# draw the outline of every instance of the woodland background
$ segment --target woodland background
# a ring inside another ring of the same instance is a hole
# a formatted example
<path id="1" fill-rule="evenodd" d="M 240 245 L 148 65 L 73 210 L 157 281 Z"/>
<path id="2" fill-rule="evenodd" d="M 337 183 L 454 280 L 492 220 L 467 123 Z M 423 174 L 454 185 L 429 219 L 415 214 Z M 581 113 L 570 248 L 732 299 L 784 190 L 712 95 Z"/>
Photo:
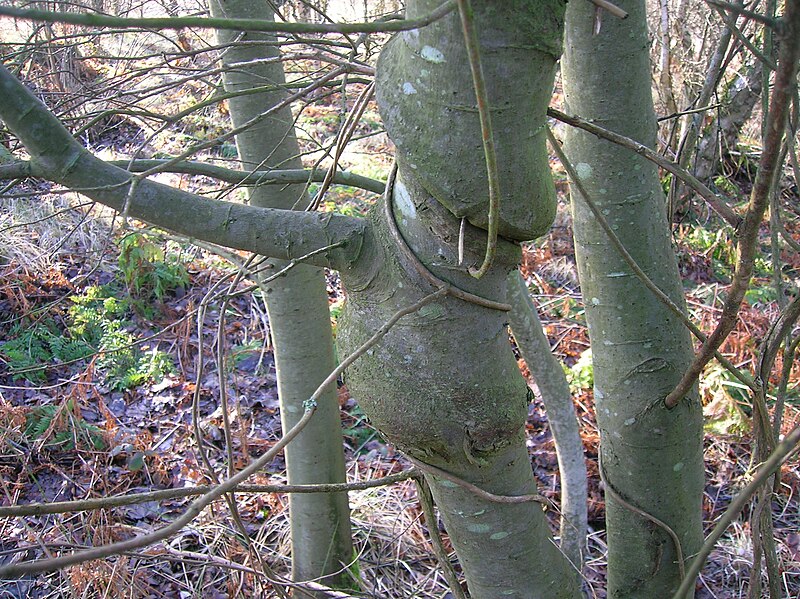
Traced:
<path id="1" fill-rule="evenodd" d="M 212 465 L 220 469 L 231 457 L 238 468 L 273 445 L 281 434 L 268 322 L 262 299 L 244 272 L 246 255 L 181 238 L 124 218 L 50 184 L 8 181 L 0 189 L 0 482 L 4 505 L 66 500 L 207 484 L 209 475 L 197 457 L 192 421 L 194 404 Z M 177 155 L 193 143 L 217 139 L 229 126 L 226 102 L 214 100 L 220 91 L 219 52 L 205 32 L 90 31 L 73 25 L 31 23 L 1 18 L 1 58 L 96 154 L 111 161 Z M 702 129 L 695 148 L 681 154 L 684 166 L 737 204 L 746 202 L 760 152 L 763 68 L 747 45 L 763 45 L 763 29 L 745 17 L 719 63 L 714 60 L 725 27 L 719 11 L 698 0 L 663 0 L 649 5 L 652 41 L 653 91 L 660 120 L 660 153 L 676 159 L 686 109 L 702 108 Z M 178 536 L 141 552 L 77 566 L 56 573 L 0 583 L 0 597 L 230 597 L 265 593 L 224 503 L 216 503 Z M 593 414 L 591 355 L 574 261 L 566 175 L 554 156 L 552 164 L 561 201 L 556 224 L 546 236 L 525 246 L 523 272 L 574 394 L 590 476 L 588 584 L 595 597 L 604 597 L 604 503 L 596 463 L 598 437 Z M 364 597 L 448 597 L 411 479 L 349 493 Z M 796 149 L 789 148 L 770 222 L 762 228 L 755 275 L 738 324 L 720 351 L 740 368 L 754 367 L 759 344 L 796 288 L 800 271 L 800 195 Z M 345 87 L 317 90 L 293 105 L 305 166 L 329 167 L 335 153 L 340 167 L 378 181 L 386 181 L 394 153 L 373 103 L 367 104 L 353 131 L 344 126 L 367 80 L 354 75 Z M 69 514 L 0 518 L 0 561 L 41 555 L 45 548 L 104 544 L 152 528 L 182 511 L 186 497 Z M 712 329 L 735 258 L 730 230 L 705 205 L 681 192 L 666 172 L 662 181 L 670 200 L 674 240 L 691 317 L 704 330 Z M 711 365 L 700 380 L 706 420 L 706 484 L 704 520 L 711 525 L 747 481 L 751 467 L 751 407 L 742 386 L 722 368 Z M 338 387 L 350 480 L 365 481 L 405 471 L 411 465 L 372 429 L 344 386 Z M 729 528 L 704 570 L 697 597 L 746 598 L 753 557 L 746 513 Z M 775 510 L 775 531 L 786 598 L 800 596 L 800 476 L 795 458 L 784 465 Z M 279 575 L 288 573 L 287 496 L 256 492 L 240 496 L 240 513 L 256 545 Z M 287 78 L 299 88 L 341 58 L 341 36 L 330 35 L 284 46 Z M 559 503 L 557 464 L 547 417 L 540 402 L 533 401 L 528 422 L 529 448 L 541 494 Z M 370 20 L 401 9 L 399 2 L 288 2 L 280 9 L 288 20 Z M 93 0 L 89 9 L 130 16 L 206 14 L 202 1 Z M 800 369 L 779 357 L 770 405 L 782 404 L 784 432 L 800 423 Z M 323 191 L 322 210 L 365 215 L 379 192 L 309 182 L 311 195 Z M 158 174 L 156 180 L 212 197 L 243 198 L 243 190 L 204 174 Z M 212 165 L 232 166 L 237 156 L 232 140 L 211 145 L 192 158 Z M 227 447 L 218 391 L 223 383 L 231 397 L 232 446 Z M 386 34 L 364 39 L 358 60 L 372 65 Z M 327 277 L 333 325 L 344 301 L 335 273 Z M 284 482 L 280 457 L 254 483 Z M 9 161 L 16 147 L 0 127 L 0 164 Z M 46 8 L 78 12 L 78 3 L 46 3 Z M 562 106 L 558 81 L 552 106 Z"/>

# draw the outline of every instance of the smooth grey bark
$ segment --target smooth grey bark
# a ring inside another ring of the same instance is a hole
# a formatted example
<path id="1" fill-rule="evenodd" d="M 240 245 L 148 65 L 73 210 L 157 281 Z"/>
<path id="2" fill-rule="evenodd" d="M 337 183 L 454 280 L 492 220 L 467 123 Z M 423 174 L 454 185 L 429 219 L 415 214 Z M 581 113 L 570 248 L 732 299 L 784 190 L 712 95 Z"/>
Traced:
<path id="1" fill-rule="evenodd" d="M 282 426 L 284 431 L 290 430 L 303 415 L 305 402 L 336 366 L 324 271 L 318 267 L 298 265 L 282 277 L 262 286 L 265 296 L 274 350 Z M 339 588 L 353 586 L 354 581 L 348 570 L 353 558 L 347 493 L 314 494 L 291 494 L 289 498 L 292 558 L 292 579 L 296 582 L 314 580 Z M 279 57 L 280 51 L 274 44 L 275 36 L 255 32 L 243 33 L 217 31 L 220 45 L 232 44 L 222 52 L 225 91 L 237 92 L 272 84 L 277 91 L 237 95 L 229 99 L 230 114 L 235 127 L 240 127 L 286 97 L 282 89 L 285 79 L 282 63 L 262 59 Z M 346 476 L 341 427 L 336 387 L 332 385 L 320 396 L 314 418 L 284 451 L 289 484 L 312 484 L 345 482 Z M 236 136 L 237 148 L 242 165 L 247 170 L 283 168 L 302 169 L 291 110 L 286 107 Z M 304 210 L 309 202 L 302 185 L 278 186 L 260 186 L 248 189 L 249 202 L 253 206 Z M 270 3 L 250 0 L 209 0 L 212 17 L 252 19 L 275 19 Z M 275 260 L 273 264 L 276 271 L 286 266 L 286 262 Z"/>
<path id="2" fill-rule="evenodd" d="M 377 96 L 390 132 L 398 147 L 399 174 L 389 206 L 416 258 L 412 260 L 400 250 L 381 205 L 367 224 L 329 215 L 297 213 L 205 201 L 198 219 L 191 207 L 196 197 L 142 180 L 133 191 L 128 214 L 191 235 L 281 258 L 296 257 L 334 240 L 348 243 L 314 262 L 338 267 L 349 296 L 338 332 L 342 356 L 351 351 L 396 313 L 437 288 L 417 270 L 417 259 L 443 280 L 494 301 L 505 300 L 508 274 L 517 268 L 521 256 L 517 241 L 535 237 L 548 228 L 555 212 L 555 199 L 544 142 L 544 127 L 562 33 L 564 4 L 561 0 L 518 0 L 506 2 L 475 2 L 475 11 L 495 127 L 503 186 L 500 237 L 495 265 L 478 281 L 465 268 L 480 262 L 484 252 L 488 188 L 474 93 L 457 15 L 451 15 L 435 25 L 394 38 L 381 61 Z M 528 392 L 508 342 L 507 313 L 450 296 L 407 316 L 347 372 L 347 382 L 376 427 L 418 461 L 428 465 L 427 477 L 475 598 L 573 599 L 581 594 L 571 564 L 553 544 L 547 521 L 538 502 L 499 500 L 486 493 L 506 497 L 535 495 L 536 490 L 524 437 Z M 120 210 L 124 205 L 130 175 L 88 155 L 11 75 L 0 73 L 0 115 L 31 151 L 36 173 L 81 189 L 111 182 L 120 187 L 87 193 Z M 466 264 L 458 265 L 458 238 L 463 216 L 478 226 L 466 225 Z M 410 5 L 409 17 L 428 11 L 436 2 L 429 0 Z M 452 481 L 453 476 L 484 490 L 480 492 Z M 231 229 L 248 237 L 241 239 L 219 233 Z"/>
<path id="3" fill-rule="evenodd" d="M 31 156 L 27 174 L 61 184 L 105 205 L 128 215 L 187 236 L 229 247 L 283 259 L 297 259 L 319 252 L 306 259 L 306 263 L 340 269 L 348 269 L 372 241 L 364 220 L 340 215 L 261 208 L 240 204 L 213 200 L 145 179 L 136 181 L 133 187 L 131 173 L 100 160 L 87 151 L 28 89 L 0 64 L 0 118 L 21 141 Z"/>
<path id="4" fill-rule="evenodd" d="M 397 446 L 420 463 L 431 465 L 496 495 L 515 496 L 537 493 L 523 434 L 527 416 L 528 390 L 508 344 L 507 314 L 449 296 L 400 321 L 381 343 L 347 370 L 345 382 L 374 425 Z M 571 566 L 551 541 L 547 522 L 538 502 L 511 504 L 494 502 L 429 471 L 426 477 L 463 568 L 471 595 L 483 599 L 507 597 L 528 598 L 575 598 L 579 593 Z M 383 266 L 372 274 L 365 286 L 355 287 L 344 277 L 348 298 L 339 326 L 338 341 L 343 355 L 350 352 L 399 309 L 418 300 L 434 290 L 407 259 L 397 254 L 396 244 L 379 212 L 373 218 L 374 231 L 383 255 Z M 455 263 L 456 246 L 439 236 L 456 240 L 460 222 L 424 191 L 411 174 L 401 169 L 394 196 L 395 214 L 409 243 L 423 264 Z M 497 265 L 478 282 L 465 273 L 449 272 L 448 280 L 470 291 L 494 299 L 504 299 L 507 273 L 515 267 L 520 255 L 518 246 L 501 240 Z M 477 260 L 483 255 L 485 232 L 469 228 L 467 258 Z"/>
<path id="5" fill-rule="evenodd" d="M 577 262 L 593 353 L 596 412 L 601 435 L 600 462 L 606 479 L 609 598 L 671 597 L 681 581 L 675 544 L 664 529 L 618 501 L 617 497 L 667 524 L 679 538 L 684 561 L 696 552 L 702 540 L 701 507 L 703 484 L 702 438 L 702 410 L 696 390 L 669 411 L 663 402 L 693 358 L 691 339 L 681 322 L 644 286 L 619 255 L 575 188 L 572 195 Z M 631 15 L 625 21 L 605 18 L 599 35 L 592 35 L 594 8 L 588 3 L 570 3 L 567 11 L 566 46 L 562 68 L 568 111 L 653 147 L 657 133 L 651 94 L 644 1 L 626 0 L 620 4 Z M 683 305 L 683 292 L 671 244 L 661 188 L 655 166 L 630 151 L 573 128 L 566 136 L 566 151 L 588 192 L 632 256 L 648 275 L 677 305 Z"/>
<path id="6" fill-rule="evenodd" d="M 577 576 L 582 569 L 586 547 L 586 536 L 588 528 L 588 491 L 587 472 L 582 441 L 569 386 L 560 363 L 552 353 L 549 342 L 543 331 L 536 307 L 530 297 L 526 284 L 520 273 L 516 271 L 511 274 L 509 282 L 509 299 L 511 304 L 510 323 L 517 346 L 537 385 L 547 412 L 548 420 L 555 443 L 561 482 L 561 503 L 560 548 L 575 566 Z"/>
<path id="7" fill-rule="evenodd" d="M 417 301 L 437 288 L 420 271 L 420 264 L 444 281 L 491 300 L 505 301 L 508 273 L 517 268 L 521 250 L 512 240 L 531 239 L 551 225 L 556 206 L 544 141 L 544 126 L 560 45 L 564 3 L 559 1 L 473 2 L 483 67 L 489 93 L 501 180 L 500 236 L 495 264 L 479 281 L 467 274 L 467 267 L 481 263 L 486 243 L 488 187 L 474 90 L 458 16 L 453 14 L 427 28 L 396 36 L 384 49 L 378 64 L 377 99 L 389 135 L 397 146 L 398 176 L 387 206 L 379 206 L 371 217 L 382 267 L 365 274 L 356 286 L 343 274 L 348 297 L 337 337 L 344 354 L 355 348 L 398 309 Z M 449 296 L 400 321 L 381 343 L 347 370 L 346 383 L 376 427 L 422 466 L 461 564 L 472 596 L 479 598 L 573 598 L 581 595 L 572 566 L 552 542 L 541 506 L 534 502 L 514 503 L 497 501 L 442 476 L 441 470 L 494 495 L 518 496 L 536 493 L 524 437 L 528 392 L 508 342 L 507 313 Z M 408 17 L 429 11 L 436 1 L 409 2 Z M 464 264 L 458 261 L 459 230 L 463 218 L 467 219 Z M 406 242 L 415 257 L 398 250 Z"/>

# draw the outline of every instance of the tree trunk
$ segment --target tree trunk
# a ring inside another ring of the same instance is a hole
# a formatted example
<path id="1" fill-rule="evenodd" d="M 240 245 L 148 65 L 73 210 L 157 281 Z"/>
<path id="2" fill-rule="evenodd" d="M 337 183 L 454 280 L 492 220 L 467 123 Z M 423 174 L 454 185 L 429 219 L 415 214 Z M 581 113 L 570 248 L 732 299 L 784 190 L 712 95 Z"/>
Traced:
<path id="1" fill-rule="evenodd" d="M 555 213 L 555 197 L 544 140 L 546 117 L 562 35 L 564 1 L 474 2 L 483 66 L 488 88 L 502 185 L 498 250 L 492 268 L 478 281 L 466 269 L 481 262 L 487 239 L 488 186 L 475 96 L 458 17 L 453 13 L 435 24 L 394 37 L 379 63 L 378 101 L 389 132 L 398 147 L 399 172 L 393 191 L 372 215 L 371 226 L 339 215 L 314 215 L 210 201 L 142 179 L 132 187 L 129 174 L 89 155 L 6 70 L 0 69 L 0 116 L 30 150 L 32 171 L 83 190 L 90 196 L 139 218 L 214 241 L 283 258 L 298 256 L 341 239 L 346 245 L 316 257 L 314 262 L 339 268 L 349 296 L 340 325 L 341 355 L 348 354 L 398 311 L 434 291 L 428 271 L 447 282 L 448 296 L 406 317 L 347 371 L 347 382 L 375 426 L 423 466 L 474 598 L 573 599 L 581 594 L 569 561 L 555 548 L 541 505 L 533 500 L 536 490 L 524 437 L 529 392 L 508 342 L 506 296 L 507 275 L 519 266 L 519 241 L 539 237 L 550 225 Z M 411 3 L 408 16 L 425 13 L 439 3 L 435 0 Z M 460 228 L 465 223 L 465 262 L 458 260 Z"/>
<path id="2" fill-rule="evenodd" d="M 582 441 L 569 386 L 561 364 L 553 354 L 548 340 L 543 330 L 536 307 L 530 297 L 526 284 L 520 273 L 517 271 L 511 274 L 509 282 L 509 296 L 513 307 L 510 316 L 510 323 L 517 346 L 535 381 L 546 409 L 549 425 L 554 439 L 559 467 L 561 491 L 561 503 L 560 548 L 575 566 L 577 577 L 582 570 L 586 546 L 586 536 L 588 528 L 588 489 L 587 472 Z"/>
<path id="3" fill-rule="evenodd" d="M 729 150 L 734 150 L 743 127 L 749 118 L 761 94 L 763 74 L 763 63 L 756 59 L 752 65 L 745 68 L 745 73 L 737 75 L 726 87 L 722 96 L 722 105 L 716 117 L 703 133 L 697 144 L 697 155 L 694 162 L 693 173 L 701 181 L 706 182 L 715 176 L 719 169 L 721 161 Z"/>
<path id="4" fill-rule="evenodd" d="M 335 366 L 330 316 L 323 269 L 300 265 L 264 287 L 274 351 L 283 431 L 291 429 L 304 413 L 303 404 Z M 319 580 L 332 587 L 353 587 L 353 580 L 347 569 L 353 558 L 347 493 L 323 494 L 290 494 L 292 557 L 292 577 L 294 581 Z M 263 61 L 281 55 L 273 35 L 218 31 L 220 44 L 233 43 L 223 51 L 222 62 L 227 68 L 224 77 L 226 92 L 244 91 L 258 86 L 275 85 L 275 90 L 229 98 L 231 118 L 236 128 L 286 98 L 282 63 Z M 337 483 L 345 481 L 345 469 L 337 393 L 335 387 L 327 390 L 320 399 L 314 418 L 285 451 L 289 484 Z M 235 137 L 243 169 L 302 168 L 291 111 L 288 107 Z M 262 185 L 249 189 L 250 205 L 288 209 L 303 209 L 309 204 L 301 185 L 273 186 Z M 274 15 L 271 5 L 250 0 L 210 0 L 211 15 L 232 18 L 273 19 Z M 285 265 L 283 261 L 273 260 L 275 271 Z"/>
<path id="5" fill-rule="evenodd" d="M 684 561 L 692 556 L 702 541 L 701 500 L 703 487 L 702 410 L 695 390 L 671 411 L 664 406 L 663 399 L 674 387 L 693 357 L 690 336 L 680 321 L 644 286 L 619 255 L 575 188 L 572 194 L 577 261 L 593 353 L 596 409 L 601 436 L 601 468 L 605 475 L 608 541 L 608 590 L 610 598 L 670 597 L 681 583 L 676 546 L 666 530 L 641 514 L 645 512 L 667 524 L 679 538 Z M 631 16 L 623 21 L 604 15 L 600 34 L 592 35 L 595 8 L 588 3 L 569 3 L 565 57 L 562 65 L 568 111 L 655 148 L 656 124 L 653 111 L 644 2 L 628 0 L 620 4 Z M 677 304 L 683 307 L 683 292 L 671 244 L 660 184 L 655 166 L 632 152 L 573 128 L 567 132 L 567 153 L 583 183 L 629 252 L 648 275 Z"/>
<path id="6" fill-rule="evenodd" d="M 559 53 L 564 3 L 554 0 L 526 2 L 474 2 L 475 17 L 494 124 L 502 192 L 498 254 L 490 271 L 478 281 L 465 270 L 481 262 L 486 244 L 488 186 L 475 96 L 458 16 L 453 14 L 430 26 L 396 36 L 383 51 L 378 66 L 378 102 L 388 132 L 397 146 L 398 175 L 387 205 L 379 206 L 372 217 L 377 267 L 343 274 L 348 297 L 337 337 L 345 355 L 358 346 L 397 311 L 435 290 L 425 271 L 471 293 L 495 301 L 505 301 L 507 273 L 517 268 L 521 253 L 516 241 L 538 237 L 552 222 L 556 203 L 544 143 L 545 112 L 552 90 L 555 61 Z M 553 544 L 541 506 L 535 502 L 510 503 L 488 495 L 519 496 L 536 493 L 524 437 L 528 392 L 508 343 L 507 312 L 449 296 L 401 320 L 373 351 L 367 353 L 346 372 L 347 385 L 375 426 L 423 467 L 473 596 L 482 599 L 508 597 L 553 599 L 578 597 L 579 589 L 569 562 Z M 408 17 L 424 13 L 439 4 L 436 0 L 409 3 Z M 464 265 L 458 261 L 461 219 L 466 219 Z"/>

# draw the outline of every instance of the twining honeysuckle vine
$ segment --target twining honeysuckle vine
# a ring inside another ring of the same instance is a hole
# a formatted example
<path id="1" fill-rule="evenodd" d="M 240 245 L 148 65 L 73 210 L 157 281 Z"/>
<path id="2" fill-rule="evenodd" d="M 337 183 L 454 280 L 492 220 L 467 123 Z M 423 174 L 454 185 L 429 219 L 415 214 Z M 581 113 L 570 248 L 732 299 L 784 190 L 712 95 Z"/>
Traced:
<path id="1" fill-rule="evenodd" d="M 458 0 L 459 13 L 476 99 L 476 104 L 479 117 L 482 143 L 486 164 L 488 187 L 487 244 L 483 261 L 479 268 L 470 268 L 470 274 L 476 278 L 482 277 L 492 265 L 496 251 L 499 226 L 500 194 L 500 182 L 497 165 L 497 155 L 495 147 L 490 105 L 481 63 L 480 53 L 473 8 L 470 0 Z"/>

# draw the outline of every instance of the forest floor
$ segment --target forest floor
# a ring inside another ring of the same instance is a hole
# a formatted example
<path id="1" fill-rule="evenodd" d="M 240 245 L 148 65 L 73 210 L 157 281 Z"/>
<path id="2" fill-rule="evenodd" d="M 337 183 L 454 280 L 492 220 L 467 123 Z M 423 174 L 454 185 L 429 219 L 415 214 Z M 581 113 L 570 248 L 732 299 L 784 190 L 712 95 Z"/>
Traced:
<path id="1" fill-rule="evenodd" d="M 109 215 L 45 185 L 13 188 L 3 203 L 0 235 L 0 445 L 1 505 L 64 501 L 165 489 L 182 489 L 212 482 L 200 458 L 192 420 L 195 408 L 210 466 L 220 475 L 228 465 L 219 389 L 223 383 L 229 396 L 233 446 L 229 454 L 238 469 L 273 446 L 281 433 L 274 364 L 263 300 L 247 279 L 229 286 L 246 256 L 191 246 L 160 231 L 121 225 Z M 271 597 L 223 502 L 217 502 L 177 536 L 142 551 L 19 580 L 0 581 L 0 597 Z M 560 174 L 561 211 L 551 233 L 526 248 L 523 267 L 555 353 L 563 361 L 574 396 L 590 474 L 589 551 L 585 576 L 591 596 L 604 598 L 604 503 L 597 470 L 598 433 L 594 417 L 589 346 L 575 266 L 564 180 Z M 449 597 L 433 553 L 412 480 L 349 494 L 363 596 L 380 598 Z M 52 552 L 118 541 L 163 526 L 184 510 L 191 499 L 184 497 L 67 514 L 0 518 L 0 562 L 43 558 Z M 749 409 L 746 395 L 722 369 L 708 368 L 701 387 L 707 415 L 705 521 L 709 530 L 752 472 Z M 673 234 L 692 318 L 708 331 L 718 314 L 719 294 L 728 280 L 732 244 L 710 216 L 688 212 Z M 371 427 L 343 386 L 339 395 L 350 481 L 370 480 L 406 470 L 411 465 Z M 753 550 L 745 514 L 735 521 L 712 554 L 698 587 L 697 597 L 727 599 L 746 597 Z M 289 570 L 287 499 L 284 494 L 237 494 L 241 515 L 255 551 L 260 551 L 277 575 L 285 577 Z M 773 508 L 785 597 L 800 597 L 800 475 L 796 459 L 784 466 Z M 760 268 L 737 327 L 721 350 L 734 363 L 747 369 L 778 310 L 767 267 Z M 527 430 L 532 464 L 542 494 L 559 504 L 557 461 L 546 414 L 539 400 L 531 404 Z M 351 160 L 369 163 L 365 175 L 384 176 L 388 165 L 388 144 L 369 127 Z M 334 187 L 325 206 L 347 213 L 362 213 L 372 202 L 368 194 Z M 783 427 L 786 431 L 800 422 L 799 371 L 795 365 Z M 285 465 L 279 457 L 253 482 L 285 483 Z M 336 275 L 328 274 L 333 323 L 343 300 Z M 121 126 L 105 145 L 124 155 L 128 132 Z M 193 192 L 204 187 L 200 177 L 174 177 L 173 182 Z M 794 215 L 799 204 L 796 185 L 782 196 Z M 227 356 L 224 364 L 217 363 L 215 342 L 221 337 Z M 784 268 L 800 272 L 798 257 L 786 255 Z M 786 228 L 800 240 L 800 227 L 789 221 Z M 558 513 L 550 512 L 551 522 L 556 530 Z"/>

